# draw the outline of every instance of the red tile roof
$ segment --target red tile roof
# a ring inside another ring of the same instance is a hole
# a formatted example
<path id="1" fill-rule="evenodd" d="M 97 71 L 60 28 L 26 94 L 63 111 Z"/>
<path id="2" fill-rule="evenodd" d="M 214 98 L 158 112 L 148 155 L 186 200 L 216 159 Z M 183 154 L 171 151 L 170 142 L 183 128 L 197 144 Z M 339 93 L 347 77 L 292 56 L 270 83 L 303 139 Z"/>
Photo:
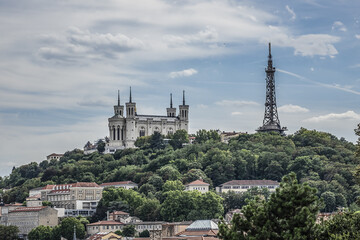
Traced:
<path id="1" fill-rule="evenodd" d="M 192 182 L 186 185 L 186 186 L 191 185 L 204 185 L 208 186 L 211 184 L 206 183 L 201 180 L 196 180 Z"/>
<path id="2" fill-rule="evenodd" d="M 137 184 L 131 181 L 122 181 L 118 182 L 109 182 L 100 184 L 100 186 L 109 186 L 124 185 L 129 185 L 129 184 L 133 185 L 137 185 Z"/>
<path id="3" fill-rule="evenodd" d="M 47 208 L 47 206 L 42 206 L 38 207 L 20 207 L 15 209 L 9 212 L 34 212 L 44 210 L 42 209 Z"/>
<path id="4" fill-rule="evenodd" d="M 271 180 L 234 180 L 224 183 L 221 185 L 219 186 L 226 185 L 254 185 L 252 186 L 259 185 L 279 185 L 279 182 Z"/>
<path id="5" fill-rule="evenodd" d="M 85 240 L 101 240 L 102 238 L 103 237 L 108 235 L 112 238 L 111 239 L 117 238 L 115 239 L 121 239 L 121 236 L 114 234 L 116 233 L 110 232 L 101 232 L 97 233 L 93 235 L 92 235 Z"/>
<path id="6" fill-rule="evenodd" d="M 106 225 L 124 225 L 124 223 L 116 221 L 97 221 L 99 222 L 91 223 L 92 224 L 87 224 L 87 226 L 91 226 Z"/>

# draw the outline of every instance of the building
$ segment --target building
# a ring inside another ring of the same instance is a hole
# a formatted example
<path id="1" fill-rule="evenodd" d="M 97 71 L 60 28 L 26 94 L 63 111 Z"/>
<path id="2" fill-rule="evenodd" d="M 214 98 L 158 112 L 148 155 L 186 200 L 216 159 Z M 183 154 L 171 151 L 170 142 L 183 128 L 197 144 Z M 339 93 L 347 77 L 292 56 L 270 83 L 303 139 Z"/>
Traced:
<path id="1" fill-rule="evenodd" d="M 185 92 L 183 92 L 183 100 L 182 105 L 179 105 L 179 115 L 175 114 L 177 109 L 173 107 L 172 100 L 172 95 L 170 95 L 170 107 L 166 109 L 167 113 L 167 116 L 149 115 L 142 115 L 137 113 L 136 107 L 136 103 L 132 101 L 131 88 L 130 89 L 130 97 L 128 102 L 124 106 L 120 104 L 120 96 L 118 92 L 118 103 L 114 107 L 114 116 L 108 119 L 109 135 L 109 143 L 106 144 L 105 151 L 107 153 L 113 153 L 118 149 L 131 148 L 135 147 L 134 144 L 138 137 L 149 136 L 156 132 L 166 135 L 171 134 L 181 129 L 188 131 L 189 123 L 189 105 L 185 105 Z"/>
<path id="2" fill-rule="evenodd" d="M 131 181 L 122 181 L 120 182 L 113 182 L 103 183 L 99 185 L 104 188 L 107 187 L 113 187 L 118 188 L 131 189 L 139 187 L 137 186 L 139 185 Z"/>
<path id="3" fill-rule="evenodd" d="M 166 237 L 170 237 L 178 235 L 181 232 L 185 231 L 188 226 L 189 226 L 194 222 L 190 221 L 187 221 L 183 222 L 178 222 L 164 223 L 162 226 L 162 235 L 161 233 L 162 238 Z"/>
<path id="4" fill-rule="evenodd" d="M 209 191 L 209 188 L 210 184 L 204 182 L 200 179 L 201 180 L 196 180 L 186 185 L 185 186 L 185 191 L 191 191 L 196 190 L 202 192 L 200 193 L 205 193 Z"/>
<path id="5" fill-rule="evenodd" d="M 101 232 L 97 233 L 85 239 L 88 240 L 120 240 L 121 238 L 122 237 L 112 232 L 106 233 L 108 232 Z"/>
<path id="6" fill-rule="evenodd" d="M 29 207 L 38 207 L 42 206 L 41 195 L 42 194 L 38 194 L 38 195 L 31 196 L 26 198 L 26 206 Z"/>
<path id="7" fill-rule="evenodd" d="M 218 239 L 217 235 L 219 231 L 218 229 L 218 225 L 214 222 L 210 220 L 198 220 L 194 222 L 183 231 L 172 237 L 163 237 L 162 240 L 183 240 L 181 239 L 200 240 L 213 240 Z"/>
<path id="8" fill-rule="evenodd" d="M 41 196 L 41 190 L 45 188 L 43 187 L 40 187 L 36 188 L 29 190 L 29 197 L 35 196 L 40 194 Z"/>
<path id="9" fill-rule="evenodd" d="M 125 225 L 124 223 L 116 221 L 111 220 L 109 221 L 99 221 L 94 223 L 88 224 L 87 225 L 87 233 L 90 235 L 92 235 L 100 232 L 105 233 L 114 232 L 118 230 L 122 230 Z"/>
<path id="10" fill-rule="evenodd" d="M 56 160 L 60 160 L 61 157 L 63 157 L 63 154 L 59 154 L 53 153 L 51 154 L 46 157 L 48 161 L 53 160 L 53 159 Z"/>
<path id="11" fill-rule="evenodd" d="M 9 212 L 8 217 L 7 225 L 13 225 L 19 227 L 19 234 L 26 236 L 32 229 L 37 227 L 41 225 L 46 226 L 55 227 L 58 223 L 57 210 L 53 209 L 53 208 L 41 206 L 42 207 L 20 207 L 13 210 Z"/>
<path id="12" fill-rule="evenodd" d="M 45 187 L 41 192 L 41 200 L 50 202 L 57 208 L 65 208 L 65 216 L 90 216 L 94 214 L 96 210 L 98 203 L 102 197 L 102 187 L 95 183 L 83 182 L 76 182 L 78 183 L 67 184 L 53 185 L 49 185 Z"/>
<path id="13" fill-rule="evenodd" d="M 121 222 L 125 224 L 129 224 L 138 222 L 142 222 L 141 221 L 138 217 L 130 216 L 130 214 L 122 211 L 115 211 L 113 212 L 108 214 L 107 220 L 110 220 L 117 221 Z"/>
<path id="14" fill-rule="evenodd" d="M 24 207 L 22 203 L 15 203 L 11 204 L 5 204 L 0 206 L 0 225 L 7 225 L 8 217 L 9 212 L 16 209 L 16 208 L 23 207 Z"/>
<path id="15" fill-rule="evenodd" d="M 220 185 L 220 186 L 216 187 L 216 191 L 219 193 L 224 193 L 229 191 L 240 192 L 238 193 L 245 192 L 251 188 L 267 188 L 270 192 L 274 192 L 277 187 L 279 187 L 279 183 L 277 181 L 269 180 L 233 180 L 228 182 L 227 182 Z"/>
<path id="16" fill-rule="evenodd" d="M 234 132 L 236 131 L 231 132 L 227 132 L 223 131 L 224 132 L 219 132 L 220 137 L 221 141 L 221 142 L 228 143 L 229 143 L 230 140 L 239 136 L 240 136 L 241 132 Z"/>

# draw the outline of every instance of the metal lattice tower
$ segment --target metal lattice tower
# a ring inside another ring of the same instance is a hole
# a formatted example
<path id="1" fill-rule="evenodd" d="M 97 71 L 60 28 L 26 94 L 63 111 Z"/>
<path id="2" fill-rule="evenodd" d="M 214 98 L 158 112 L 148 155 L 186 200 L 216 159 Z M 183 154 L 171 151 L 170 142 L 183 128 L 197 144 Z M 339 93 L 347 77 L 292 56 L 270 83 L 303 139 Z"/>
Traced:
<path id="1" fill-rule="evenodd" d="M 271 43 L 269 43 L 269 47 L 268 64 L 267 68 L 265 69 L 266 75 L 266 92 L 265 111 L 263 123 L 263 126 L 259 127 L 256 131 L 261 132 L 271 132 L 269 131 L 277 132 L 283 135 L 284 133 L 287 129 L 286 127 L 281 128 L 277 110 L 276 100 L 275 87 L 275 77 L 274 79 L 275 68 L 273 67 L 271 51 Z"/>

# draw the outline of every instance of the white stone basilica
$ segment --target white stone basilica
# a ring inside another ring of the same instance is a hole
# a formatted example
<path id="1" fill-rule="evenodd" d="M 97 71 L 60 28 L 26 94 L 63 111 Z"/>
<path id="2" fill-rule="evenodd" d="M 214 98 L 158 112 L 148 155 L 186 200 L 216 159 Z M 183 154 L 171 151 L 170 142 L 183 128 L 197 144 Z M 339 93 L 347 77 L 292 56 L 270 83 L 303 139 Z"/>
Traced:
<path id="1" fill-rule="evenodd" d="M 114 107 L 114 116 L 108 119 L 109 133 L 109 141 L 106 145 L 105 150 L 106 153 L 113 153 L 118 149 L 131 148 L 135 147 L 134 144 L 137 138 L 143 136 L 151 136 L 154 132 L 158 132 L 164 135 L 171 134 L 181 129 L 188 131 L 189 117 L 189 105 L 185 105 L 185 91 L 183 91 L 183 100 L 182 105 L 179 105 L 179 115 L 176 115 L 176 108 L 173 108 L 172 99 L 172 94 L 170 94 L 170 107 L 166 108 L 167 112 L 167 116 L 149 115 L 139 115 L 136 110 L 136 103 L 132 101 L 131 88 L 130 89 L 130 93 L 129 102 L 125 103 L 126 111 L 126 117 L 124 117 L 124 106 L 120 104 L 120 96 L 118 91 L 118 103 Z"/>

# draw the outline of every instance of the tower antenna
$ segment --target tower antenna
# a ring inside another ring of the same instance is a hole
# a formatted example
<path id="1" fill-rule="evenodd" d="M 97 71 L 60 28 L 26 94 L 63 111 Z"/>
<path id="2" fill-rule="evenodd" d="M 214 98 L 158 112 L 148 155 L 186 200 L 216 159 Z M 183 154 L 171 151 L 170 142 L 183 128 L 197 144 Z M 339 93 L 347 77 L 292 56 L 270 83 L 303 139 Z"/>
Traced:
<path id="1" fill-rule="evenodd" d="M 286 127 L 281 128 L 280 121 L 278 115 L 276 102 L 275 85 L 275 76 L 274 78 L 275 69 L 273 66 L 272 58 L 271 53 L 271 43 L 269 43 L 269 48 L 268 65 L 266 69 L 265 68 L 266 76 L 266 92 L 265 111 L 264 115 L 263 126 L 259 127 L 256 131 L 261 132 L 272 132 L 270 131 L 281 133 L 279 134 L 284 135 L 284 131 L 288 130 L 287 129 Z"/>

